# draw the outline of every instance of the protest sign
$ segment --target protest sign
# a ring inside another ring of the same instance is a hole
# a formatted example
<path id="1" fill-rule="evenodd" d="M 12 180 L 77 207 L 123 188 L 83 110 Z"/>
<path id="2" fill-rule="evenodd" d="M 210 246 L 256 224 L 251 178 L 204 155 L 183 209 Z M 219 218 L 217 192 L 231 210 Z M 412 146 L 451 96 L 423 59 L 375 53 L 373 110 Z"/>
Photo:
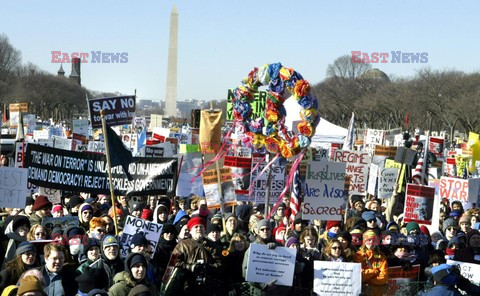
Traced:
<path id="1" fill-rule="evenodd" d="M 418 283 L 420 271 L 420 265 L 419 264 L 415 265 L 412 265 L 412 269 L 406 270 L 400 266 L 392 267 L 388 267 L 388 295 L 399 295 L 397 296 L 406 295 L 414 295 L 418 290 Z"/>
<path id="2" fill-rule="evenodd" d="M 18 168 L 23 168 L 24 166 L 24 162 L 26 146 L 27 145 L 24 140 L 20 142 L 15 142 L 15 167 Z"/>
<path id="3" fill-rule="evenodd" d="M 102 123 L 100 113 L 101 109 L 105 111 L 105 119 L 107 124 L 111 126 L 123 125 L 126 124 L 131 124 L 133 118 L 135 115 L 136 96 L 119 96 L 117 97 L 113 97 L 90 99 L 88 101 L 88 106 L 92 128 L 102 128 Z"/>
<path id="4" fill-rule="evenodd" d="M 192 178 L 200 172 L 202 168 L 202 154 L 198 152 L 194 153 L 190 153 L 183 155 L 183 159 L 180 172 L 178 183 L 176 190 L 176 196 L 188 196 L 191 194 L 202 195 L 203 190 L 203 186 L 201 178 L 196 178 L 192 183 Z"/>
<path id="5" fill-rule="evenodd" d="M 447 260 L 447 264 L 458 266 L 459 269 L 462 276 L 469 280 L 472 284 L 479 286 L 480 286 L 480 265 L 478 264 L 469 263 L 451 260 Z"/>
<path id="6" fill-rule="evenodd" d="M 346 163 L 330 162 L 312 162 L 307 163 L 306 183 L 303 212 L 303 220 L 311 220 L 316 219 L 341 221 L 342 217 L 341 213 L 349 193 L 345 190 L 346 172 L 345 174 Z"/>
<path id="7" fill-rule="evenodd" d="M 385 168 L 397 168 L 399 169 L 398 184 L 398 188 L 397 192 L 402 192 L 402 189 L 404 181 L 404 177 L 406 170 L 406 165 L 404 164 L 402 164 L 390 159 L 386 159 L 385 162 Z"/>
<path id="8" fill-rule="evenodd" d="M 395 128 L 393 129 L 387 130 L 385 131 L 384 140 L 385 145 L 390 146 L 399 146 L 394 144 L 396 144 L 396 140 L 399 136 L 403 141 L 402 128 Z"/>
<path id="9" fill-rule="evenodd" d="M 445 142 L 444 138 L 440 137 L 429 137 L 429 151 L 433 153 L 437 158 L 438 159 L 444 159 L 444 142 Z"/>
<path id="10" fill-rule="evenodd" d="M 349 194 L 356 194 L 365 195 L 367 190 L 367 185 L 368 169 L 371 160 L 369 154 L 366 152 L 346 150 L 339 150 L 337 149 L 334 153 L 334 161 L 346 163 L 346 172 L 350 179 Z"/>
<path id="11" fill-rule="evenodd" d="M 397 147 L 391 146 L 376 145 L 375 144 L 374 155 L 380 156 L 395 157 L 397 152 Z"/>
<path id="12" fill-rule="evenodd" d="M 89 135 L 89 126 L 88 119 L 74 119 L 72 122 L 72 129 L 73 133 L 82 135 L 86 137 L 90 136 Z"/>
<path id="13" fill-rule="evenodd" d="M 266 283 L 276 280 L 275 285 L 292 286 L 295 267 L 296 249 L 283 247 L 277 247 L 274 249 L 270 249 L 265 245 L 251 243 L 248 252 L 249 259 L 247 267 L 246 279 L 245 280 L 249 282 Z"/>
<path id="14" fill-rule="evenodd" d="M 73 226 L 78 227 L 79 223 L 79 221 L 78 216 L 66 216 L 64 217 L 46 217 L 42 218 L 42 222 L 41 225 L 51 230 L 52 229 L 56 227 L 59 227 L 63 229 L 67 229 L 69 227 Z"/>
<path id="15" fill-rule="evenodd" d="M 478 197 L 480 182 L 480 178 L 463 179 L 447 177 L 441 177 L 440 181 L 439 194 L 441 198 L 445 198 L 449 199 L 450 203 L 457 200 L 463 203 L 470 202 L 474 203 L 478 201 Z"/>
<path id="16" fill-rule="evenodd" d="M 370 165 L 370 169 L 368 181 L 367 192 L 372 195 L 376 195 L 377 191 L 377 182 L 378 178 L 379 166 L 373 163 Z"/>
<path id="17" fill-rule="evenodd" d="M 103 141 L 89 141 L 88 144 L 88 151 L 100 153 L 105 153 L 105 146 Z"/>
<path id="18" fill-rule="evenodd" d="M 33 184 L 48 188 L 93 193 L 110 194 L 110 184 L 108 178 L 105 155 L 87 152 L 77 152 L 58 149 L 29 144 L 27 148 L 26 159 L 26 165 L 28 169 L 28 180 Z M 121 165 L 111 169 L 114 188 L 117 195 L 142 195 L 159 194 L 164 195 L 174 190 L 176 181 L 178 160 L 174 158 L 144 158 L 134 157 L 134 162 L 129 165 L 129 172 L 133 178 L 132 182 L 128 180 Z"/>
<path id="19" fill-rule="evenodd" d="M 131 240 L 133 235 L 140 232 L 144 232 L 143 233 L 152 246 L 153 253 L 151 255 L 152 259 L 156 250 L 157 244 L 161 234 L 163 228 L 162 224 L 151 222 L 150 221 L 134 217 L 129 215 L 126 219 L 122 235 L 120 241 L 120 243 L 122 246 L 120 253 L 122 257 L 126 257 L 129 252 Z"/>
<path id="20" fill-rule="evenodd" d="M 434 198 L 435 192 L 435 188 L 430 186 L 425 186 L 413 184 L 408 183 L 407 186 L 406 198 L 404 208 L 404 223 L 415 222 L 429 225 L 432 223 L 433 209 Z"/>
<path id="21" fill-rule="evenodd" d="M 361 263 L 355 263 L 334 262 L 324 261 L 314 261 L 314 284 L 313 291 L 319 295 L 360 295 L 361 291 Z"/>
<path id="22" fill-rule="evenodd" d="M 447 159 L 446 157 L 446 162 L 444 162 L 445 168 L 444 170 L 447 176 L 450 177 L 455 177 L 456 175 L 456 159 L 453 157 L 448 157 Z"/>
<path id="23" fill-rule="evenodd" d="M 40 195 L 42 195 L 47 196 L 48 200 L 53 204 L 61 203 L 61 200 L 62 192 L 60 189 L 48 188 L 42 187 L 38 187 L 38 191 Z"/>
<path id="24" fill-rule="evenodd" d="M 13 103 L 9 104 L 9 113 L 10 127 L 12 128 L 16 128 L 18 124 L 19 120 L 19 117 L 21 113 L 28 113 L 28 103 Z"/>
<path id="25" fill-rule="evenodd" d="M 145 152 L 144 150 L 145 157 L 158 158 L 164 157 L 164 149 L 165 148 L 161 147 L 145 146 Z"/>
<path id="26" fill-rule="evenodd" d="M 254 93 L 254 99 L 251 104 L 252 108 L 252 114 L 251 116 L 253 120 L 260 117 L 265 119 L 266 102 L 267 96 L 267 91 L 259 91 Z M 233 121 L 233 106 L 232 102 L 234 98 L 234 89 L 229 89 L 227 96 L 226 119 L 228 121 Z"/>
<path id="27" fill-rule="evenodd" d="M 26 129 L 26 134 L 33 134 L 36 128 L 36 115 L 34 114 L 24 114 L 23 117 L 24 125 Z"/>
<path id="28" fill-rule="evenodd" d="M 204 171 L 202 175 L 203 185 L 204 190 L 207 201 L 207 205 L 210 207 L 215 207 L 220 205 L 221 198 L 218 186 L 218 177 L 216 169 L 212 169 Z M 224 205 L 232 205 L 236 203 L 236 198 L 234 186 L 231 172 L 231 168 L 227 167 L 225 168 L 220 168 L 221 180 L 221 187 L 222 193 L 224 200 Z"/>
<path id="29" fill-rule="evenodd" d="M 253 169 L 262 159 L 262 155 L 258 154 L 254 154 L 252 160 L 252 168 L 252 172 L 250 176 L 250 184 L 254 183 L 251 196 L 253 200 L 257 203 L 265 203 L 265 198 L 267 186 L 267 178 L 270 170 L 272 170 L 270 182 L 270 190 L 269 203 L 273 204 L 277 201 L 281 193 L 286 186 L 285 182 L 286 166 L 280 162 L 279 158 L 274 162 L 272 166 L 265 170 L 265 171 L 260 177 L 259 175 L 264 169 L 267 163 L 264 159 L 255 171 Z"/>
<path id="30" fill-rule="evenodd" d="M 378 198 L 382 199 L 385 198 L 389 198 L 393 196 L 394 189 L 395 183 L 396 185 L 399 169 L 397 168 L 385 168 L 381 170 L 380 169 L 380 173 L 378 177 L 379 181 L 378 192 Z"/>
<path id="31" fill-rule="evenodd" d="M 49 129 L 49 136 L 50 140 L 53 136 L 62 137 L 60 138 L 64 137 L 64 128 L 61 126 L 50 126 Z"/>
<path id="32" fill-rule="evenodd" d="M 384 141 L 385 131 L 383 130 L 370 129 L 366 129 L 364 135 L 364 151 L 369 152 L 367 153 L 373 154 L 373 153 L 375 149 L 375 145 L 383 145 Z"/>
<path id="33" fill-rule="evenodd" d="M 33 133 L 34 140 L 37 141 L 40 139 L 49 139 L 49 131 L 48 129 L 44 129 L 42 130 L 35 130 Z"/>
<path id="34" fill-rule="evenodd" d="M 233 182 L 236 194 L 248 194 L 250 186 L 250 174 L 252 167 L 252 158 L 241 157 L 231 156 L 225 156 L 224 165 L 226 167 L 230 167 L 231 169 Z"/>
<path id="35" fill-rule="evenodd" d="M 25 208 L 26 201 L 26 197 L 29 191 L 27 187 L 27 179 L 28 169 L 24 168 L 0 167 L 0 208 Z"/>
<path id="36" fill-rule="evenodd" d="M 53 143 L 53 147 L 56 148 L 66 150 L 72 150 L 72 140 L 70 139 L 60 137 L 56 136 L 52 136 Z"/>
<path id="37" fill-rule="evenodd" d="M 192 139 L 191 134 L 179 133 L 172 133 L 173 137 L 178 139 L 178 143 L 181 144 L 191 144 Z"/>
<path id="38" fill-rule="evenodd" d="M 182 154 L 184 154 L 198 152 L 200 151 L 200 148 L 198 144 L 180 144 L 180 149 L 179 153 Z"/>

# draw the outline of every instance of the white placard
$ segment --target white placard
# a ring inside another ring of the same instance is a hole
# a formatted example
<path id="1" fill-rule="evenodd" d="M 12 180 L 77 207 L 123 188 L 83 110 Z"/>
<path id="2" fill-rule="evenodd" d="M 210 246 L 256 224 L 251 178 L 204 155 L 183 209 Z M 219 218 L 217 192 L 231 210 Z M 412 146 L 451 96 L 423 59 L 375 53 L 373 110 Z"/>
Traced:
<path id="1" fill-rule="evenodd" d="M 320 295 L 337 295 L 341 296 L 350 295 L 360 295 L 361 291 L 361 263 L 355 263 L 334 262 L 326 261 L 314 261 L 314 292 Z"/>
<path id="2" fill-rule="evenodd" d="M 152 222 L 134 217 L 129 215 L 126 219 L 124 228 L 120 243 L 122 245 L 121 254 L 122 257 L 126 257 L 128 253 L 130 243 L 133 235 L 138 232 L 143 232 L 146 238 L 150 243 L 153 247 L 153 252 L 155 252 L 157 245 L 159 239 L 163 228 L 162 224 Z M 150 254 L 153 258 L 154 253 Z"/>
<path id="3" fill-rule="evenodd" d="M 270 192 L 269 203 L 274 204 L 278 199 L 281 193 L 286 185 L 285 183 L 286 165 L 281 165 L 281 162 L 277 159 L 270 168 L 266 170 L 261 176 L 257 177 L 263 170 L 267 163 L 265 160 L 260 164 L 256 170 L 253 170 L 258 163 L 262 160 L 262 156 L 254 153 L 252 160 L 252 168 L 250 180 L 250 184 L 253 184 L 251 198 L 253 200 L 257 203 L 265 203 L 265 198 L 267 186 L 267 179 L 270 169 L 272 169 L 270 188 Z"/>
<path id="4" fill-rule="evenodd" d="M 153 127 L 152 130 L 153 133 L 163 136 L 165 138 L 171 137 L 170 136 L 170 129 L 168 128 L 157 127 Z"/>
<path id="5" fill-rule="evenodd" d="M 368 170 L 371 160 L 370 156 L 367 152 L 347 150 L 340 150 L 338 149 L 334 151 L 334 160 L 338 162 L 342 162 L 347 164 L 346 169 L 346 174 L 350 177 L 349 188 L 349 194 L 356 194 L 365 195 L 367 192 L 367 184 Z"/>
<path id="6" fill-rule="evenodd" d="M 384 144 L 385 130 L 368 129 L 365 131 L 364 138 L 364 150 L 369 153 L 373 154 L 375 147 L 375 145 L 382 145 Z"/>
<path id="7" fill-rule="evenodd" d="M 89 130 L 89 124 L 88 119 L 76 119 L 75 121 L 74 119 L 72 123 L 73 127 L 73 133 L 83 135 L 88 138 Z"/>
<path id="8" fill-rule="evenodd" d="M 332 220 L 339 221 L 343 219 L 341 213 L 349 193 L 345 191 L 346 164 L 337 162 L 323 162 L 311 161 L 307 163 L 306 180 L 306 186 L 303 211 L 303 219 L 308 220 L 318 219 L 323 220 Z"/>
<path id="9" fill-rule="evenodd" d="M 88 151 L 101 153 L 105 153 L 105 146 L 103 141 L 89 141 L 88 144 Z"/>
<path id="10" fill-rule="evenodd" d="M 49 139 L 49 130 L 45 129 L 41 130 L 37 130 L 33 131 L 34 139 L 34 140 L 38 142 L 38 140 L 43 139 Z"/>
<path id="11" fill-rule="evenodd" d="M 373 163 L 370 165 L 370 169 L 368 181 L 367 192 L 372 195 L 376 195 L 377 190 L 377 182 L 378 178 L 379 166 Z"/>
<path id="12" fill-rule="evenodd" d="M 292 286 L 293 282 L 294 268 L 295 270 L 296 249 L 281 247 L 277 247 L 274 249 L 268 249 L 267 245 L 262 245 L 252 243 L 248 251 L 249 253 L 249 261 L 247 267 L 246 281 L 251 282 L 264 283 L 268 283 L 276 279 L 275 285 Z"/>
<path id="13" fill-rule="evenodd" d="M 41 195 L 47 196 L 48 200 L 53 204 L 61 203 L 61 199 L 62 193 L 60 189 L 47 188 L 43 187 L 39 187 L 38 191 L 40 194 Z"/>
<path id="14" fill-rule="evenodd" d="M 202 155 L 199 151 L 194 153 L 188 153 L 183 155 L 183 159 L 181 169 L 178 180 L 178 184 L 176 190 L 177 196 L 188 196 L 192 193 L 196 195 L 201 195 L 203 191 L 203 184 L 201 178 L 196 178 L 192 183 L 192 178 L 200 172 L 202 168 Z"/>
<path id="15" fill-rule="evenodd" d="M 480 286 L 480 265 L 478 264 L 468 263 L 457 261 L 451 260 L 447 260 L 447 264 L 453 265 L 457 265 L 459 267 L 461 275 L 465 277 L 467 279 L 473 284 Z"/>
<path id="16" fill-rule="evenodd" d="M 72 139 L 67 139 L 62 137 L 52 136 L 53 141 L 54 145 L 54 149 L 55 148 L 72 151 Z"/>
<path id="17" fill-rule="evenodd" d="M 24 168 L 0 167 L 0 208 L 19 208 L 24 209 L 26 202 L 26 197 L 29 192 L 27 185 L 28 173 L 28 169 Z"/>
<path id="18" fill-rule="evenodd" d="M 382 199 L 383 198 L 389 198 L 393 196 L 394 189 L 395 183 L 396 185 L 399 169 L 397 168 L 385 168 L 380 171 L 380 175 L 378 177 L 379 182 L 378 191 L 378 198 Z"/>

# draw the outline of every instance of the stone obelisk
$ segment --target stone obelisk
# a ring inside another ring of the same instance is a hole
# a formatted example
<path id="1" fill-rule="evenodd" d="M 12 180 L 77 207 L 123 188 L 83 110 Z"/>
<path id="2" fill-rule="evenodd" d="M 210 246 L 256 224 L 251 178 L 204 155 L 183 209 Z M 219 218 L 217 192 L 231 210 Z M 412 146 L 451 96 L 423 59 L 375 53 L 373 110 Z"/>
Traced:
<path id="1" fill-rule="evenodd" d="M 165 115 L 169 117 L 176 117 L 177 101 L 177 65 L 178 43 L 178 12 L 176 6 L 174 6 L 171 13 L 170 20 L 169 50 L 168 53 L 167 76 L 166 100 L 165 107 Z"/>

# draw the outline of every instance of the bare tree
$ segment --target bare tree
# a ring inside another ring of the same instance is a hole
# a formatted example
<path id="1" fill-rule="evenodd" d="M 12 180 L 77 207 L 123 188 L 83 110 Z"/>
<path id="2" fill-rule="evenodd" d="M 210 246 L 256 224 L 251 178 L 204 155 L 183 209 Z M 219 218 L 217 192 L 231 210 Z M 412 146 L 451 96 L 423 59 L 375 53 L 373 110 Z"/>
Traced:
<path id="1" fill-rule="evenodd" d="M 370 69 L 371 69 L 371 65 L 366 63 L 352 63 L 352 56 L 348 55 L 344 55 L 337 58 L 333 63 L 328 65 L 327 69 L 326 74 L 328 78 L 334 78 L 338 80 L 343 83 L 345 83 L 349 80 L 355 80 L 356 78 L 360 78 L 363 73 Z"/>

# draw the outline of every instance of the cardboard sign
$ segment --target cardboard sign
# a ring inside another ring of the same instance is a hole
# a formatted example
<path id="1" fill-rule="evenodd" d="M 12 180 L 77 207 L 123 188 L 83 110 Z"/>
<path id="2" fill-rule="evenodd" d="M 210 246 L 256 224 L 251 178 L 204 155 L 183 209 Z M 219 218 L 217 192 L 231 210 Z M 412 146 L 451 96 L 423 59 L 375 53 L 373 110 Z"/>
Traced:
<path id="1" fill-rule="evenodd" d="M 65 138 L 56 136 L 52 136 L 53 141 L 54 145 L 53 147 L 56 148 L 66 150 L 72 150 L 72 140 L 70 139 Z"/>
<path id="2" fill-rule="evenodd" d="M 380 169 L 379 166 L 373 163 L 370 165 L 370 169 L 368 181 L 367 192 L 372 195 L 376 195 L 377 191 L 377 184 L 379 169 Z"/>
<path id="3" fill-rule="evenodd" d="M 325 261 L 314 261 L 314 284 L 313 291 L 319 295 L 336 295 L 340 296 L 347 295 L 360 295 L 361 291 L 361 263 L 355 263 L 333 262 Z"/>
<path id="4" fill-rule="evenodd" d="M 27 181 L 28 169 L 24 168 L 0 167 L 0 208 L 17 208 L 24 209 L 26 202 L 26 197 L 29 192 L 27 185 Z"/>
<path id="5" fill-rule="evenodd" d="M 274 249 L 269 249 L 266 245 L 262 245 L 254 243 L 250 245 L 248 252 L 249 258 L 248 256 L 249 261 L 247 266 L 246 281 L 251 282 L 264 283 L 268 283 L 276 279 L 275 285 L 292 286 L 295 267 L 296 251 L 298 250 L 284 247 L 277 247 Z"/>
<path id="6" fill-rule="evenodd" d="M 378 177 L 379 181 L 378 192 L 378 198 L 382 199 L 385 198 L 389 198 L 393 196 L 394 190 L 395 185 L 397 181 L 399 169 L 397 168 L 385 168 L 380 171 L 380 173 Z"/>
<path id="7" fill-rule="evenodd" d="M 152 258 L 156 250 L 157 244 L 161 234 L 163 228 L 162 224 L 152 222 L 142 219 L 134 217 L 129 215 L 126 219 L 122 235 L 120 241 L 120 243 L 122 246 L 120 253 L 122 257 L 126 257 L 128 253 L 133 235 L 139 232 L 143 232 L 146 238 L 153 247 L 153 253 L 151 254 Z"/>
<path id="8" fill-rule="evenodd" d="M 383 130 L 370 129 L 366 129 L 365 133 L 364 134 L 364 151 L 369 152 L 367 153 L 373 154 L 376 145 L 383 145 L 384 141 L 385 131 Z"/>
<path id="9" fill-rule="evenodd" d="M 430 225 L 432 222 L 433 211 L 433 207 L 435 192 L 435 188 L 430 186 L 425 186 L 413 184 L 407 184 L 407 188 L 406 197 L 404 208 L 404 223 L 413 222 Z"/>
<path id="10" fill-rule="evenodd" d="M 330 162 L 316 162 L 312 161 L 307 164 L 305 195 L 302 214 L 303 219 L 308 220 L 318 219 L 323 220 L 333 220 L 338 221 L 342 220 L 342 209 L 344 208 L 348 193 L 345 189 L 345 183 L 347 176 L 345 172 L 346 167 L 346 163 Z"/>
<path id="11" fill-rule="evenodd" d="M 273 165 L 269 168 L 260 176 L 259 175 L 263 170 L 267 163 L 265 160 L 260 164 L 256 170 L 253 170 L 254 167 L 262 160 L 262 156 L 258 154 L 254 154 L 252 159 L 252 172 L 250 176 L 250 184 L 254 183 L 252 190 L 252 199 L 257 203 L 265 203 L 265 198 L 267 186 L 267 178 L 270 169 L 272 170 L 271 177 L 270 188 L 270 192 L 269 203 L 274 204 L 278 199 L 281 193 L 286 185 L 285 180 L 286 170 L 286 166 L 281 163 L 279 159 L 276 160 Z"/>
<path id="12" fill-rule="evenodd" d="M 191 194 L 202 195 L 203 191 L 203 184 L 201 178 L 191 179 L 195 176 L 201 171 L 202 167 L 202 154 L 197 152 L 198 153 L 189 153 L 183 156 L 183 160 L 181 165 L 179 178 L 178 183 L 176 190 L 176 196 L 188 196 Z"/>
<path id="13" fill-rule="evenodd" d="M 415 159 L 416 153 L 416 151 L 412 149 L 402 147 L 398 147 L 397 152 L 395 156 L 395 162 L 396 162 L 408 165 L 413 165 Z"/>
<path id="14" fill-rule="evenodd" d="M 445 198 L 449 199 L 450 203 L 457 200 L 463 203 L 467 202 L 471 202 L 473 203 L 477 202 L 480 184 L 480 178 L 463 179 L 447 177 L 441 177 L 440 181 L 439 194 L 441 198 Z"/>
<path id="15" fill-rule="evenodd" d="M 59 189 L 49 188 L 41 187 L 37 187 L 39 188 L 38 191 L 40 194 L 41 195 L 47 196 L 48 200 L 53 204 L 61 203 L 61 201 L 62 191 Z"/>
<path id="16" fill-rule="evenodd" d="M 391 157 L 395 157 L 397 152 L 397 147 L 390 146 L 376 145 L 375 144 L 374 155 Z"/>
<path id="17" fill-rule="evenodd" d="M 207 201 L 207 205 L 210 207 L 215 207 L 219 206 L 221 202 L 221 198 L 218 186 L 218 177 L 216 169 L 213 169 L 204 171 L 202 175 L 203 185 L 204 190 Z M 224 205 L 232 205 L 236 203 L 236 199 L 235 190 L 232 178 L 231 168 L 227 167 L 225 168 L 220 168 L 221 180 L 221 186 L 222 194 L 224 201 Z"/>
<path id="18" fill-rule="evenodd" d="M 119 125 L 130 124 L 135 116 L 136 100 L 136 96 L 119 96 L 117 97 L 112 97 L 92 99 L 88 100 L 88 104 L 90 117 L 90 121 L 93 128 L 102 128 L 102 123 L 100 113 L 101 110 L 104 110 L 106 115 L 105 116 L 106 123 L 111 126 L 115 126 Z"/>
<path id="19" fill-rule="evenodd" d="M 366 152 L 346 150 L 336 150 L 334 153 L 334 161 L 346 163 L 346 174 L 350 177 L 350 181 L 349 194 L 356 194 L 365 195 L 367 190 L 367 184 L 368 170 L 371 160 L 370 155 Z"/>
<path id="20" fill-rule="evenodd" d="M 12 128 L 16 128 L 18 124 L 19 120 L 19 117 L 21 113 L 28 113 L 28 103 L 11 103 L 13 104 L 9 104 L 9 111 L 10 127 Z"/>

